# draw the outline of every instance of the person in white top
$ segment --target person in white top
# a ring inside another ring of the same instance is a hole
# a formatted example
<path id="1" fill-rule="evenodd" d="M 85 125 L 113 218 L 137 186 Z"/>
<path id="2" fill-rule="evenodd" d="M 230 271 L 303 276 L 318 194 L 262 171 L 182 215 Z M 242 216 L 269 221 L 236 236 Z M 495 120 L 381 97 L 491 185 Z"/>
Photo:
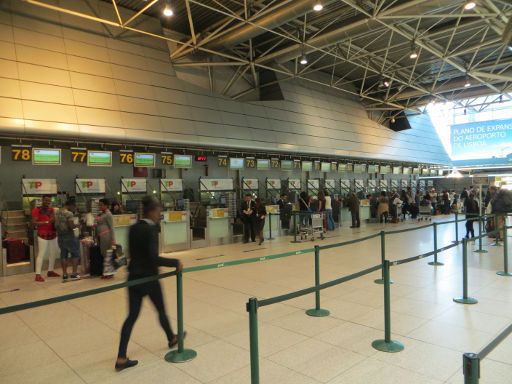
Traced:
<path id="1" fill-rule="evenodd" d="M 325 209 L 327 217 L 327 230 L 331 231 L 335 229 L 335 223 L 333 218 L 332 201 L 332 200 L 327 190 L 326 189 L 324 193 L 325 197 Z"/>

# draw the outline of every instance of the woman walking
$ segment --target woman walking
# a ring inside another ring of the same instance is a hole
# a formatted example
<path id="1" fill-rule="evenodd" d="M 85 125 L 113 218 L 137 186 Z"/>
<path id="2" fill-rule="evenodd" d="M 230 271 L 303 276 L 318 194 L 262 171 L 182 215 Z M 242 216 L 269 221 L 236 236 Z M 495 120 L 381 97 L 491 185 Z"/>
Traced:
<path id="1" fill-rule="evenodd" d="M 475 219 L 473 219 L 479 215 L 479 207 L 478 203 L 475 199 L 474 193 L 470 193 L 468 198 L 465 200 L 465 204 L 466 218 L 467 218 L 465 226 L 466 226 L 466 234 L 465 239 L 469 239 L 471 234 L 471 238 L 475 237 L 473 224 Z"/>

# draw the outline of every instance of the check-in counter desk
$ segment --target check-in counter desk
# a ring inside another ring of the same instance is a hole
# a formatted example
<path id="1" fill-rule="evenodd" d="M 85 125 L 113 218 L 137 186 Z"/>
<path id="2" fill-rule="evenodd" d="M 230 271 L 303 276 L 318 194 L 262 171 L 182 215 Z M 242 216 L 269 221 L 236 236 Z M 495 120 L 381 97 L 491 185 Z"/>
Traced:
<path id="1" fill-rule="evenodd" d="M 190 215 L 189 211 L 167 211 L 163 213 L 163 219 L 161 223 L 161 252 L 167 252 L 190 249 L 191 246 Z"/>
<path id="2" fill-rule="evenodd" d="M 265 238 L 270 238 L 282 235 L 281 234 L 281 225 L 280 216 L 279 205 L 267 205 L 266 207 L 267 215 L 263 232 Z"/>
<path id="3" fill-rule="evenodd" d="M 129 227 L 137 222 L 137 214 L 123 214 L 119 215 L 113 215 L 114 231 L 115 235 L 116 243 L 122 246 L 124 252 L 128 257 L 128 239 Z"/>
<path id="4" fill-rule="evenodd" d="M 223 244 L 227 244 L 232 243 L 232 219 L 229 215 L 229 208 L 209 208 L 207 212 L 207 228 L 206 226 L 208 244 L 211 246 Z"/>

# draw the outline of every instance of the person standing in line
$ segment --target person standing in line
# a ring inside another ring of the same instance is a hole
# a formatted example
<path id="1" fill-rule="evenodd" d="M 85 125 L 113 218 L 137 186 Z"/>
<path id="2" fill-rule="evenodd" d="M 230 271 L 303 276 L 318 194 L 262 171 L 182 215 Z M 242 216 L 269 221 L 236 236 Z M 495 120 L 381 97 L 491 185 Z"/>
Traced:
<path id="1" fill-rule="evenodd" d="M 473 223 L 474 225 L 474 218 L 479 216 L 479 207 L 478 203 L 475 199 L 473 194 L 469 194 L 469 195 L 465 200 L 466 224 L 465 222 L 466 230 L 466 234 L 465 239 L 469 239 L 471 234 L 471 238 L 475 238 L 474 228 Z"/>
<path id="2" fill-rule="evenodd" d="M 255 233 L 259 240 L 259 246 L 264 242 L 264 238 L 263 231 L 265 223 L 265 219 L 267 214 L 265 206 L 260 198 L 255 198 L 255 209 L 254 207 L 255 214 L 254 223 L 255 229 Z"/>
<path id="3" fill-rule="evenodd" d="M 102 279 L 112 279 L 115 271 L 112 256 L 112 248 L 116 245 L 113 221 L 113 216 L 109 209 L 109 200 L 104 198 L 99 200 L 99 208 L 101 212 L 96 219 L 96 232 L 100 248 L 101 254 L 103 257 L 104 263 Z"/>
<path id="4" fill-rule="evenodd" d="M 244 243 L 249 243 L 249 236 L 252 242 L 255 242 L 255 214 L 256 216 L 255 207 L 255 203 L 252 199 L 252 194 L 246 194 L 241 206 L 241 216 L 244 227 Z"/>
<path id="5" fill-rule="evenodd" d="M 54 225 L 55 221 L 55 212 L 51 205 L 51 196 L 45 194 L 42 198 L 42 205 L 33 209 L 31 213 L 32 219 L 32 223 L 37 229 L 37 244 L 38 250 L 36 260 L 36 269 L 35 282 L 44 282 L 45 280 L 41 275 L 44 256 L 48 255 L 49 263 L 47 277 L 59 277 L 60 275 L 54 271 L 54 267 L 56 256 L 58 251 L 57 236 Z"/>
<path id="6" fill-rule="evenodd" d="M 290 205 L 288 196 L 285 192 L 280 195 L 280 198 L 277 203 L 279 205 L 280 213 L 281 228 L 285 229 L 289 229 L 290 225 L 291 211 L 291 205 Z"/>
<path id="7" fill-rule="evenodd" d="M 162 208 L 158 200 L 151 196 L 147 196 L 142 199 L 143 218 L 129 228 L 129 244 L 130 262 L 128 268 L 128 281 L 159 275 L 159 266 L 175 268 L 177 273 L 182 272 L 183 266 L 180 260 L 171 258 L 164 258 L 159 256 L 159 240 L 158 227 L 161 217 Z M 116 372 L 138 365 L 138 360 L 130 360 L 127 356 L 127 348 L 133 327 L 139 315 L 143 298 L 148 295 L 158 312 L 160 324 L 166 334 L 169 348 L 176 346 L 178 341 L 177 335 L 173 333 L 165 308 L 163 296 L 159 280 L 128 287 L 129 313 L 122 327 L 118 355 L 115 365 Z"/>
<path id="8" fill-rule="evenodd" d="M 326 202 L 325 195 L 323 191 L 319 191 L 318 194 L 318 203 L 317 212 L 322 213 L 323 215 L 322 226 L 323 224 L 323 232 L 326 233 L 327 229 L 327 218 L 325 212 L 325 206 Z"/>
<path id="9" fill-rule="evenodd" d="M 56 228 L 58 237 L 58 243 L 60 250 L 60 256 L 63 273 L 63 282 L 68 280 L 67 268 L 68 266 L 68 260 L 71 259 L 72 269 L 71 280 L 79 280 L 80 278 L 77 272 L 77 269 L 80 258 L 80 247 L 78 238 L 75 234 L 75 229 L 78 228 L 74 215 L 75 205 L 72 201 L 67 200 L 63 208 L 58 211 L 56 215 Z"/>
<path id="10" fill-rule="evenodd" d="M 324 193 L 325 205 L 325 210 L 327 217 L 327 230 L 331 231 L 335 229 L 335 223 L 333 217 L 332 199 L 327 190 L 326 189 Z"/>
<path id="11" fill-rule="evenodd" d="M 383 222 L 386 223 L 388 218 L 389 212 L 389 199 L 385 191 L 382 191 L 380 196 L 378 202 L 377 214 L 379 219 L 379 222 Z"/>
<path id="12" fill-rule="evenodd" d="M 350 196 L 347 202 L 347 204 L 351 214 L 352 224 L 350 228 L 359 228 L 360 226 L 360 202 L 355 193 L 351 192 Z"/>

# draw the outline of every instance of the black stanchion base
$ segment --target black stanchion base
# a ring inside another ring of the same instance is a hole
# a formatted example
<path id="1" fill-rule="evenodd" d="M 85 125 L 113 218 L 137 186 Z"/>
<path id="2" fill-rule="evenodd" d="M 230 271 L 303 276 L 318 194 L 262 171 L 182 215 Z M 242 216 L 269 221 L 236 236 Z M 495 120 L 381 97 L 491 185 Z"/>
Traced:
<path id="1" fill-rule="evenodd" d="M 177 350 L 172 351 L 168 352 L 165 356 L 165 360 L 168 362 L 177 363 L 182 363 L 190 361 L 196 358 L 197 356 L 197 352 L 193 350 L 187 349 L 186 349 L 181 352 Z"/>
<path id="2" fill-rule="evenodd" d="M 473 253 L 488 253 L 488 251 L 483 249 L 478 249 L 473 251 L 475 252 Z"/>
<path id="3" fill-rule="evenodd" d="M 381 278 L 379 279 L 374 280 L 374 283 L 378 284 L 382 284 L 380 285 L 384 284 L 384 279 Z M 390 284 L 393 284 L 394 283 L 391 279 L 390 282 Z"/>
<path id="4" fill-rule="evenodd" d="M 463 304 L 470 304 L 468 305 L 477 304 L 478 302 L 478 300 L 474 298 L 468 297 L 465 298 L 463 297 L 459 298 L 455 298 L 452 300 L 456 303 Z"/>
<path id="5" fill-rule="evenodd" d="M 313 308 L 315 309 L 310 309 L 306 311 L 306 313 L 308 316 L 317 317 L 325 317 L 330 315 L 330 311 L 325 309 L 319 309 Z"/>
<path id="6" fill-rule="evenodd" d="M 432 261 L 434 262 L 429 262 L 428 265 L 435 266 L 443 266 L 444 264 L 444 263 L 436 261 Z"/>
<path id="7" fill-rule="evenodd" d="M 503 271 L 498 271 L 500 272 L 495 273 L 500 276 L 506 276 L 508 277 L 512 276 L 512 273 Z"/>

